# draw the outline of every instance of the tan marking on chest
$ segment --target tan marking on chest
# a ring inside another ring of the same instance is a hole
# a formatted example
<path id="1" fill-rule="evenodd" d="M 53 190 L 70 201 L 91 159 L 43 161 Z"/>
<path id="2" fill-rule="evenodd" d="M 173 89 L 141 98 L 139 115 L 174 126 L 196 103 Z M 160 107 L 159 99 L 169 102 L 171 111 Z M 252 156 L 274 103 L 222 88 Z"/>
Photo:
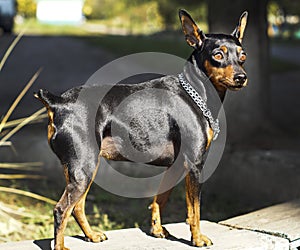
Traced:
<path id="1" fill-rule="evenodd" d="M 206 151 L 208 149 L 210 145 L 213 138 L 214 133 L 211 127 L 208 127 L 207 132 L 207 140 Z"/>

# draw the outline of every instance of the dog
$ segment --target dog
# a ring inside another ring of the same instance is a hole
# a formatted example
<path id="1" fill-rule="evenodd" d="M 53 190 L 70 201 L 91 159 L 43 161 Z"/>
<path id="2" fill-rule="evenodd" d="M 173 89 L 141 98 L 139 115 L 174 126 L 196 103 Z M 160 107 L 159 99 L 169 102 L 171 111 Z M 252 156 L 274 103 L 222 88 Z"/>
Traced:
<path id="1" fill-rule="evenodd" d="M 127 147 L 122 144 L 122 138 L 117 139 L 112 134 L 112 122 L 116 123 L 130 135 L 130 141 L 137 150 L 143 152 L 153 152 L 147 164 L 152 165 L 170 167 L 179 156 L 179 150 L 182 133 L 189 137 L 186 149 L 186 158 L 192 166 L 185 177 L 187 212 L 187 221 L 190 226 L 192 245 L 199 247 L 212 245 L 212 241 L 200 232 L 200 196 L 201 184 L 199 180 L 199 174 L 203 166 L 204 155 L 218 131 L 218 123 L 209 110 L 199 99 L 204 94 L 194 95 L 191 85 L 198 84 L 205 89 L 205 84 L 211 84 L 216 90 L 221 101 L 223 101 L 227 89 L 238 90 L 246 86 L 248 81 L 244 66 L 246 56 L 242 44 L 248 13 L 244 12 L 232 34 L 204 34 L 185 10 L 179 10 L 179 16 L 186 42 L 194 49 L 179 77 L 169 75 L 136 84 L 120 84 L 113 86 L 100 102 L 90 103 L 88 99 L 97 99 L 98 95 L 102 90 L 103 86 L 88 87 L 82 86 L 73 88 L 58 96 L 52 94 L 46 90 L 39 90 L 35 95 L 47 108 L 49 121 L 48 126 L 48 142 L 62 164 L 67 184 L 63 194 L 54 209 L 54 224 L 55 250 L 68 250 L 64 245 L 64 233 L 67 223 L 68 217 L 72 214 L 84 233 L 88 241 L 95 242 L 100 242 L 108 239 L 103 232 L 96 232 L 91 229 L 85 214 L 85 199 L 99 167 L 101 157 L 112 161 L 129 161 L 126 151 Z M 162 225 L 160 213 L 164 207 L 171 192 L 172 188 L 157 195 L 150 207 L 152 211 L 151 226 L 151 234 L 156 237 L 164 238 L 170 235 Z M 164 97 L 168 104 L 168 109 L 161 106 L 161 102 L 153 95 L 143 95 L 122 108 L 123 114 L 127 117 L 132 118 L 129 126 L 123 126 L 114 113 L 123 100 L 133 94 L 146 89 L 160 89 L 169 93 Z M 136 111 L 140 105 L 146 105 L 151 111 L 140 114 L 140 110 Z M 87 122 L 90 113 L 95 113 L 95 123 Z M 183 159 L 181 169 L 187 169 L 187 161 Z M 78 98 L 84 90 L 87 94 L 87 98 Z M 90 140 L 97 140 L 97 147 L 91 146 Z M 182 123 L 185 131 L 180 131 L 178 123 Z M 175 120 L 168 114 L 172 112 L 177 115 Z M 158 140 L 149 143 L 149 136 Z"/>

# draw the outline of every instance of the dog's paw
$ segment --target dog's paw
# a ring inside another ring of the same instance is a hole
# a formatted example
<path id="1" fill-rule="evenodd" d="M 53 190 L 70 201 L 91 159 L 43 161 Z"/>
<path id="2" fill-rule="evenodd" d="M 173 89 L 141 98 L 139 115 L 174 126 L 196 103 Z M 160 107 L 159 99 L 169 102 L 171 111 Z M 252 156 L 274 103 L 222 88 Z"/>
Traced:
<path id="1" fill-rule="evenodd" d="M 209 246 L 213 245 L 212 241 L 206 236 L 202 234 L 201 234 L 199 238 L 197 239 L 192 239 L 192 245 L 194 246 L 201 247 L 205 246 Z"/>
<path id="2" fill-rule="evenodd" d="M 57 246 L 53 249 L 56 250 L 70 250 L 70 249 L 63 246 Z"/>
<path id="3" fill-rule="evenodd" d="M 97 243 L 100 242 L 104 241 L 108 239 L 106 235 L 104 233 L 100 232 L 93 232 L 93 234 L 92 235 L 88 237 L 86 235 L 85 239 L 86 241 L 91 242 Z"/>
<path id="4" fill-rule="evenodd" d="M 170 235 L 168 231 L 167 231 L 165 227 L 159 226 L 160 227 L 156 226 L 153 226 L 150 231 L 150 234 L 155 237 L 158 238 L 166 238 Z"/>

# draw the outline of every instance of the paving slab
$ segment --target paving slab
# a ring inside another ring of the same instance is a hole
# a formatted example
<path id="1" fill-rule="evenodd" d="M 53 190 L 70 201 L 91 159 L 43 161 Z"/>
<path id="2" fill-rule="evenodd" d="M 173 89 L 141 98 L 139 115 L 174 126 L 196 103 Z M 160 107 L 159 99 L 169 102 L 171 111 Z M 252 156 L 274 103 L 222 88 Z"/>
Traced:
<path id="1" fill-rule="evenodd" d="M 229 226 L 233 228 L 244 229 L 259 232 L 284 238 L 289 240 L 291 244 L 291 248 L 300 247 L 300 199 L 289 202 L 273 206 L 258 210 L 254 212 L 243 215 L 219 222 L 221 223 L 219 224 Z"/>
<path id="2" fill-rule="evenodd" d="M 65 245 L 72 250 L 121 250 L 158 250 L 197 249 L 190 245 L 190 237 L 189 226 L 183 222 L 181 223 L 167 224 L 165 226 L 173 236 L 169 239 L 161 239 L 153 238 L 138 228 L 124 229 L 105 232 L 109 240 L 99 243 L 92 243 L 83 241 L 81 236 L 65 237 Z M 289 250 L 289 244 L 288 240 L 278 237 L 266 234 L 244 230 L 235 229 L 215 223 L 206 221 L 201 221 L 201 227 L 203 232 L 211 238 L 214 243 L 214 246 L 201 248 L 202 249 L 221 250 L 225 250 L 229 249 L 234 250 L 270 250 Z M 50 250 L 53 246 L 53 239 L 45 239 L 43 240 L 16 242 L 0 244 L 0 250 L 14 250 L 18 249 L 27 250 Z"/>

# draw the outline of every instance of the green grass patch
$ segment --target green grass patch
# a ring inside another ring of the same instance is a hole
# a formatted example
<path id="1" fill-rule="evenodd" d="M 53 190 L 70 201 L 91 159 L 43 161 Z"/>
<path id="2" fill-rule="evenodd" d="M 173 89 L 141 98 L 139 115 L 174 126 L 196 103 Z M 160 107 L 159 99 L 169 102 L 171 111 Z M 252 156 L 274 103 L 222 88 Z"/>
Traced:
<path id="1" fill-rule="evenodd" d="M 0 243 L 14 241 L 48 238 L 53 238 L 54 223 L 53 222 L 53 205 L 20 195 L 1 193 L 0 196 L 0 207 L 1 215 L 0 224 L 5 225 L 0 232 Z M 107 213 L 104 213 L 97 200 L 92 202 L 88 198 L 87 205 L 87 217 L 92 227 L 95 231 L 100 230 L 104 230 L 104 231 L 123 228 L 126 225 L 122 222 L 118 223 L 116 221 L 112 221 Z M 65 235 L 76 235 L 83 234 L 72 215 L 68 221 L 68 225 L 65 232 Z M 48 184 L 43 183 L 39 190 L 44 196 L 56 196 L 54 200 L 58 200 L 60 197 L 55 189 Z M 24 183 L 18 183 L 21 189 L 28 189 Z M 132 220 L 130 225 L 134 227 L 134 221 Z M 16 211 L 16 213 L 10 213 L 10 211 Z"/>
<path id="2" fill-rule="evenodd" d="M 51 35 L 60 36 L 58 35 L 65 36 L 85 36 L 91 34 L 89 31 L 87 31 L 83 25 L 77 25 L 55 24 L 41 23 L 34 19 L 23 19 L 25 20 L 21 23 L 16 23 L 14 30 L 15 33 L 19 33 L 25 29 L 26 29 L 25 35 Z"/>

